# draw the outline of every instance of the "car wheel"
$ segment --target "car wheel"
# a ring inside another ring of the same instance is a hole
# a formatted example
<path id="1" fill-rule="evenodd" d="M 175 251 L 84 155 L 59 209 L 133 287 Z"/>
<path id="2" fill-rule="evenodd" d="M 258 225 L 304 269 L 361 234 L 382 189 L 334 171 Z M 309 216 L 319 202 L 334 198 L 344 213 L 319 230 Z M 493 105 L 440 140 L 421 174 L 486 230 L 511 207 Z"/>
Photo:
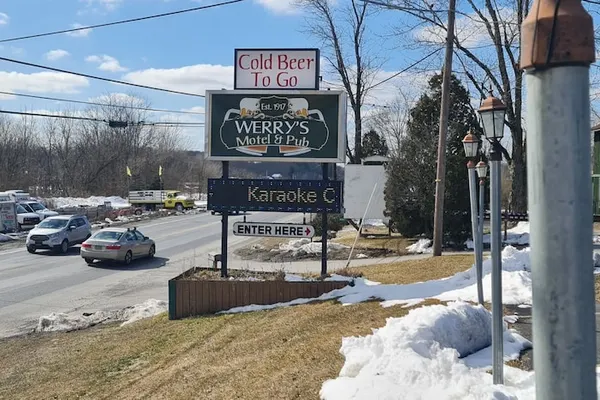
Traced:
<path id="1" fill-rule="evenodd" d="M 124 264 L 127 265 L 131 264 L 132 260 L 132 252 L 130 251 L 128 251 L 125 256 L 124 260 Z"/>
<path id="2" fill-rule="evenodd" d="M 92 265 L 94 260 L 91 258 L 84 258 L 84 260 L 88 265 Z"/>
<path id="3" fill-rule="evenodd" d="M 184 208 L 182 204 L 181 203 L 177 203 L 175 207 L 178 212 L 183 212 L 184 210 Z"/>
<path id="4" fill-rule="evenodd" d="M 27 246 L 27 251 L 32 254 L 34 254 L 36 252 L 36 248 L 32 246 Z"/>
<path id="5" fill-rule="evenodd" d="M 148 257 L 149 258 L 153 258 L 155 254 L 155 247 L 156 246 L 152 245 L 149 250 Z"/>
<path id="6" fill-rule="evenodd" d="M 140 216 L 142 214 L 142 210 L 139 208 L 135 210 L 134 214 L 138 216 Z"/>
<path id="7" fill-rule="evenodd" d="M 64 239 L 60 246 L 60 251 L 62 254 L 66 254 L 68 252 L 69 246 L 68 240 Z"/>

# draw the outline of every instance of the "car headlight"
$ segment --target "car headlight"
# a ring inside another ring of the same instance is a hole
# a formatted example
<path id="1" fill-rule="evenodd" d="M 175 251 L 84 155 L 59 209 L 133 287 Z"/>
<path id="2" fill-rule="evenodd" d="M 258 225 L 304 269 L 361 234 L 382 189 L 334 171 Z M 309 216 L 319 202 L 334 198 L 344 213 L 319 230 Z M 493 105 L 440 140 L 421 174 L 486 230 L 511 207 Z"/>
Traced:
<path id="1" fill-rule="evenodd" d="M 55 237 L 59 236 L 60 233 L 58 232 L 54 233 L 52 233 L 47 236 L 50 238 L 57 238 Z"/>

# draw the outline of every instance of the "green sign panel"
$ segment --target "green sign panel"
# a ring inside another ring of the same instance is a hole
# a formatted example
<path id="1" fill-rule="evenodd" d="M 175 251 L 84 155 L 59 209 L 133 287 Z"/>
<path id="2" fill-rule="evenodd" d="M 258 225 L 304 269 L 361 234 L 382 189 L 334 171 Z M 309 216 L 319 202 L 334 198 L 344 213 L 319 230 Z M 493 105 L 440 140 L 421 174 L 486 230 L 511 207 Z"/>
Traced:
<path id="1" fill-rule="evenodd" d="M 205 127 L 207 152 L 208 159 L 219 161 L 256 161 L 325 162 L 345 162 L 346 118 L 346 97 L 343 91 L 308 91 L 272 92 L 239 90 L 229 91 L 206 91 L 207 110 Z"/>

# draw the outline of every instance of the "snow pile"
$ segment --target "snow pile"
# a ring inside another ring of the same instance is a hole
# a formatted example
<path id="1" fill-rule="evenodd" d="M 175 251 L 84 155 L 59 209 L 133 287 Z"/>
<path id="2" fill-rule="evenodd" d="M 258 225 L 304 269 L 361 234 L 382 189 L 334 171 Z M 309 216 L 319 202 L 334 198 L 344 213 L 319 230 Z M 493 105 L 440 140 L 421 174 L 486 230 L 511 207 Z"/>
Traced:
<path id="1" fill-rule="evenodd" d="M 111 196 L 107 197 L 99 196 L 91 196 L 93 197 L 83 198 L 61 197 L 52 198 L 46 199 L 53 203 L 56 209 L 72 207 L 87 206 L 96 206 L 103 205 L 107 202 L 111 202 L 111 206 L 114 208 L 125 208 L 130 206 L 129 201 L 118 196 Z"/>
<path id="2" fill-rule="evenodd" d="M 474 266 L 468 270 L 447 278 L 405 285 L 389 284 L 382 284 L 362 278 L 355 278 L 352 285 L 326 293 L 317 298 L 303 299 L 296 299 L 289 302 L 270 305 L 252 305 L 233 308 L 223 313 L 237 313 L 271 309 L 309 303 L 313 301 L 322 301 L 336 299 L 344 305 L 355 304 L 374 299 L 379 299 L 383 308 L 399 304 L 407 306 L 418 304 L 428 298 L 434 298 L 443 301 L 463 300 L 477 302 L 477 295 L 476 272 Z M 502 252 L 502 260 L 503 304 L 531 304 L 532 292 L 531 269 L 529 257 L 529 248 L 520 250 L 508 245 Z M 484 300 L 491 302 L 491 259 L 483 262 L 483 278 Z"/>
<path id="3" fill-rule="evenodd" d="M 382 219 L 365 219 L 363 222 L 363 226 L 380 227 L 388 227 Z"/>
<path id="4" fill-rule="evenodd" d="M 503 243 L 511 245 L 529 245 L 529 239 L 530 227 L 529 222 L 520 221 L 516 226 L 512 228 L 507 230 L 507 237 L 504 241 L 504 231 L 502 231 L 502 239 Z M 483 244 L 491 244 L 491 235 L 486 233 L 483 237 Z M 470 239 L 465 242 L 466 247 L 470 249 L 474 249 L 474 247 L 472 239 Z"/>
<path id="5" fill-rule="evenodd" d="M 411 254 L 418 254 L 429 253 L 433 252 L 431 247 L 432 241 L 429 239 L 421 239 L 406 248 L 407 252 Z"/>
<path id="6" fill-rule="evenodd" d="M 99 311 L 92 313 L 86 313 L 79 315 L 71 315 L 64 313 L 52 313 L 49 315 L 40 317 L 35 332 L 55 332 L 62 331 L 66 332 L 84 329 L 103 323 L 110 322 L 122 322 L 121 326 L 126 325 L 139 320 L 157 315 L 163 312 L 167 311 L 167 302 L 153 299 L 149 299 L 143 303 L 117 310 L 103 311 Z"/>
<path id="7" fill-rule="evenodd" d="M 293 239 L 286 243 L 281 243 L 278 249 L 271 250 L 272 252 L 287 253 L 291 253 L 292 257 L 310 254 L 321 254 L 322 246 L 322 242 L 311 242 L 309 239 L 304 238 L 300 239 Z M 350 248 L 350 247 L 334 242 L 327 242 L 327 248 L 328 252 L 333 251 L 339 251 Z"/>
<path id="8" fill-rule="evenodd" d="M 5 234 L 1 233 L 0 233 L 0 243 L 4 242 L 8 242 L 14 240 L 9 236 Z"/>
<path id="9" fill-rule="evenodd" d="M 370 336 L 343 338 L 341 352 L 346 360 L 338 378 L 326 381 L 320 392 L 321 399 L 334 400 L 400 398 L 408 400 L 449 399 L 509 399 L 516 395 L 534 397 L 532 373 L 505 367 L 505 386 L 493 385 L 492 376 L 485 371 L 491 363 L 489 348 L 491 341 L 491 315 L 484 307 L 458 302 L 447 306 L 437 305 L 412 310 L 404 318 L 389 318 L 385 327 L 375 330 Z M 505 359 L 516 359 L 522 349 L 530 347 L 531 343 L 513 331 L 508 331 L 505 326 L 504 339 Z M 467 354 L 473 355 L 462 359 Z"/>

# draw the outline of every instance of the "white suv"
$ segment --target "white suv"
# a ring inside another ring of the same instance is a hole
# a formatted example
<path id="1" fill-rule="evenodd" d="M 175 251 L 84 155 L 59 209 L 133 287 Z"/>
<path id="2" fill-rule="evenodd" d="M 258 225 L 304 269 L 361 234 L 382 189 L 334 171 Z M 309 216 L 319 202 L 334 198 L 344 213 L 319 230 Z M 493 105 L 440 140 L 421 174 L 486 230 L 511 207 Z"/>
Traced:
<path id="1" fill-rule="evenodd" d="M 26 240 L 26 247 L 29 253 L 34 253 L 38 249 L 50 249 L 58 251 L 65 254 L 71 246 L 82 243 L 91 236 L 91 226 L 86 216 L 76 215 L 65 215 L 63 216 L 54 216 L 46 218 L 32 229 L 29 233 Z"/>

